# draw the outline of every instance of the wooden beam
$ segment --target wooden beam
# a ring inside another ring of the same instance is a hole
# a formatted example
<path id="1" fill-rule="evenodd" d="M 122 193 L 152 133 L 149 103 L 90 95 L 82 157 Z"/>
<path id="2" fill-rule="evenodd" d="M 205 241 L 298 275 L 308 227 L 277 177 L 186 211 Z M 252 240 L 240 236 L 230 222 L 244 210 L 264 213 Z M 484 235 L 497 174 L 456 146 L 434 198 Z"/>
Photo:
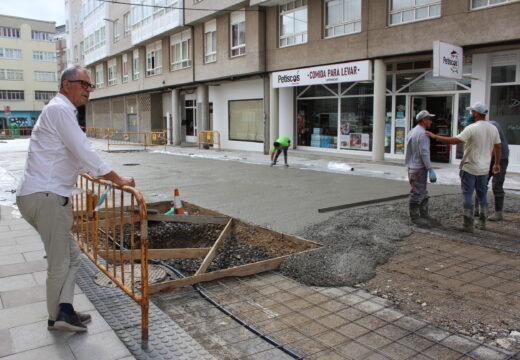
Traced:
<path id="1" fill-rule="evenodd" d="M 177 259 L 196 258 L 200 258 L 206 256 L 209 252 L 211 248 L 178 248 L 174 249 L 147 249 L 147 259 Z M 123 256 L 124 260 L 131 260 L 131 250 L 123 250 Z M 138 260 L 141 258 L 140 249 L 133 250 L 134 254 L 134 260 Z"/>
<path id="2" fill-rule="evenodd" d="M 148 221 L 153 221 L 176 222 L 188 223 L 199 224 L 225 224 L 229 222 L 230 217 L 222 217 L 207 215 L 182 215 L 174 214 L 170 215 L 160 214 L 150 214 L 148 217 Z"/>
<path id="3" fill-rule="evenodd" d="M 159 293 L 158 292 L 171 290 L 195 284 L 197 283 L 210 281 L 226 277 L 237 276 L 247 276 L 267 271 L 273 270 L 279 267 L 280 263 L 290 255 L 286 255 L 276 258 L 262 261 L 250 264 L 238 266 L 232 268 L 205 273 L 188 277 L 149 285 L 148 290 L 149 294 Z"/>
<path id="4" fill-rule="evenodd" d="M 199 275 L 206 272 L 207 269 L 216 255 L 218 250 L 221 246 L 226 238 L 229 234 L 232 228 L 233 220 L 234 219 L 230 219 L 211 249 L 208 253 L 197 271 L 195 275 Z"/>

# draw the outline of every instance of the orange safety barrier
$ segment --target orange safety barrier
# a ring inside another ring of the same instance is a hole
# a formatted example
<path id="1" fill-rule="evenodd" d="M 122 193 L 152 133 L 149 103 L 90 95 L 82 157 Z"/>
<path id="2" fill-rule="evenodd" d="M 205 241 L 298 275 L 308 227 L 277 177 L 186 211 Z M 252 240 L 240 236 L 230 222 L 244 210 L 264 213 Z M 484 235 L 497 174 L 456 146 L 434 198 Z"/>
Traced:
<path id="1" fill-rule="evenodd" d="M 167 140 L 166 130 L 159 130 L 161 131 L 141 132 L 131 132 L 109 131 L 107 135 L 107 146 L 109 151 L 111 146 L 119 146 L 123 145 L 130 146 L 144 146 L 145 151 L 149 146 L 164 146 L 166 150 Z"/>
<path id="2" fill-rule="evenodd" d="M 211 130 L 209 131 L 199 131 L 198 134 L 198 147 L 200 148 L 205 145 L 211 146 L 218 145 L 218 150 L 221 151 L 220 132 L 215 130 Z"/>
<path id="3" fill-rule="evenodd" d="M 146 347 L 148 339 L 149 311 L 148 282 L 148 233 L 146 204 L 142 195 L 137 189 L 130 187 L 113 185 L 109 182 L 102 180 L 95 179 L 83 173 L 79 178 L 78 185 L 82 192 L 72 196 L 73 216 L 73 234 L 79 246 L 85 254 L 107 277 L 141 306 L 142 347 Z M 97 206 L 99 199 L 104 197 L 103 201 Z"/>

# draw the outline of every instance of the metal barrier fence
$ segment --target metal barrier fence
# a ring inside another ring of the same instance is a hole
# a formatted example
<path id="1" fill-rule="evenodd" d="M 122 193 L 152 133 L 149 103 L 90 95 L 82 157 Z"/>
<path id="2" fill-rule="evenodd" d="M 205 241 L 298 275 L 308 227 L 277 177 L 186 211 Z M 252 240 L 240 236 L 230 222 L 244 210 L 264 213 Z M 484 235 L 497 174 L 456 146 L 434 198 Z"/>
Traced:
<path id="1" fill-rule="evenodd" d="M 85 132 L 86 132 L 87 137 L 98 138 L 100 139 L 107 138 L 109 133 L 114 130 L 113 129 L 107 128 L 99 128 L 87 127 Z"/>
<path id="2" fill-rule="evenodd" d="M 148 289 L 148 233 L 146 204 L 142 195 L 139 191 L 132 187 L 112 185 L 107 181 L 95 179 L 87 175 L 83 174 L 79 177 L 78 186 L 83 192 L 72 196 L 73 216 L 73 234 L 80 247 L 85 254 L 109 279 L 141 306 L 142 347 L 146 347 L 148 339 L 149 306 Z M 100 206 L 96 206 L 104 192 L 105 199 Z"/>
<path id="3" fill-rule="evenodd" d="M 132 146 L 144 146 L 145 151 L 147 147 L 156 146 L 164 146 L 166 150 L 167 140 L 167 134 L 165 130 L 160 131 L 142 132 L 109 132 L 107 138 L 107 145 L 109 151 L 111 146 L 117 146 L 121 145 Z"/>
<path id="4" fill-rule="evenodd" d="M 211 146 L 218 145 L 218 149 L 220 152 L 221 148 L 220 137 L 220 132 L 215 130 L 210 130 L 212 131 L 199 131 L 198 134 L 198 147 L 200 148 L 205 145 Z"/>
<path id="5" fill-rule="evenodd" d="M 0 138 L 11 138 L 9 139 L 20 137 L 30 137 L 32 133 L 32 128 L 25 127 L 22 127 L 18 128 L 9 128 L 1 129 L 0 132 Z"/>

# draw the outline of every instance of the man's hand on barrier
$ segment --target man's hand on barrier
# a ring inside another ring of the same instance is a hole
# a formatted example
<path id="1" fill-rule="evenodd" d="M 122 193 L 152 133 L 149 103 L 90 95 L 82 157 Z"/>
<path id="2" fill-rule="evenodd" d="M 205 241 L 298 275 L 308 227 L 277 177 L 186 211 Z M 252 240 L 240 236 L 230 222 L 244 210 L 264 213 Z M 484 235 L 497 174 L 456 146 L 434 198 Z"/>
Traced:
<path id="1" fill-rule="evenodd" d="M 133 177 L 121 177 L 121 183 L 117 184 L 121 186 L 126 186 L 135 187 L 135 181 Z"/>

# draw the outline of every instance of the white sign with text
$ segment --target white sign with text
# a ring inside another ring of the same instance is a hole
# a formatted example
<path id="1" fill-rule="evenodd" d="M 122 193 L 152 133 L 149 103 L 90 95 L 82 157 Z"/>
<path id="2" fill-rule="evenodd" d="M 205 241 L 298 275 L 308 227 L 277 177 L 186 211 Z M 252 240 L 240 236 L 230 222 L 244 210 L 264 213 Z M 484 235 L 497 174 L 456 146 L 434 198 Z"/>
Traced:
<path id="1" fill-rule="evenodd" d="M 439 41 L 434 41 L 433 46 L 433 76 L 451 79 L 462 79 L 463 71 L 463 49 L 459 46 Z"/>
<path id="2" fill-rule="evenodd" d="M 272 83 L 274 88 L 291 87 L 295 86 L 312 85 L 332 83 L 339 83 L 372 80 L 372 69 L 370 60 L 360 61 L 330 65 L 312 67 L 276 72 L 272 74 Z"/>

